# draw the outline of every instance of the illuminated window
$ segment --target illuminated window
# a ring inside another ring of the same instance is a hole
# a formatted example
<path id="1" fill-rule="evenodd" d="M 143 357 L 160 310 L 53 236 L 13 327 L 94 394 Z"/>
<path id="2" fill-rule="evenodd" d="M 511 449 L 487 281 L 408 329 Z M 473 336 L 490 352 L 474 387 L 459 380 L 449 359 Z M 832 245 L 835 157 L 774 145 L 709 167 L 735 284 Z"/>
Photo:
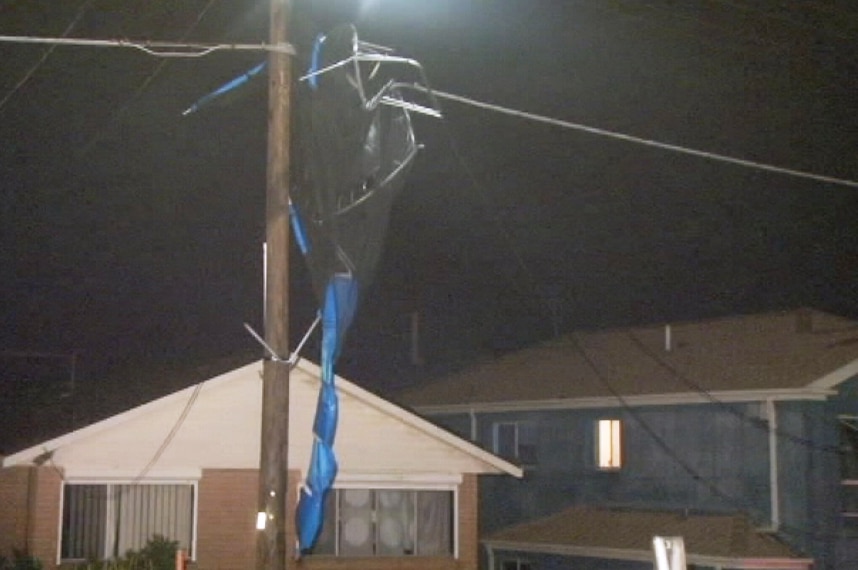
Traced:
<path id="1" fill-rule="evenodd" d="M 622 441 L 621 437 L 622 427 L 621 421 L 617 419 L 604 419 L 598 421 L 596 435 L 597 466 L 601 469 L 606 470 L 615 470 L 621 468 L 622 464 Z"/>

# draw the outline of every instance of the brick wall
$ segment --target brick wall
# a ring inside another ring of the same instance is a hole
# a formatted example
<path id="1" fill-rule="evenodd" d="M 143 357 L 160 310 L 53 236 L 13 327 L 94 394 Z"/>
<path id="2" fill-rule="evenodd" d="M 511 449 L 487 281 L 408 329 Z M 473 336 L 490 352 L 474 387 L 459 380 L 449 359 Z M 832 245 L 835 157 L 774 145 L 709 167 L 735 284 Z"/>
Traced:
<path id="1" fill-rule="evenodd" d="M 474 474 L 465 474 L 459 490 L 459 570 L 476 570 L 479 565 L 479 509 L 478 476 Z"/>
<path id="2" fill-rule="evenodd" d="M 0 555 L 11 556 L 12 549 L 22 549 L 26 547 L 28 485 L 29 467 L 8 467 L 0 470 Z"/>
<path id="3" fill-rule="evenodd" d="M 62 473 L 53 467 L 33 467 L 15 466 L 0 470 L 0 553 L 9 556 L 13 548 L 18 549 L 42 561 L 45 568 L 55 568 L 58 552 L 60 513 L 60 499 L 62 491 Z"/>
<path id="4" fill-rule="evenodd" d="M 30 487 L 31 496 L 30 503 L 28 534 L 29 554 L 41 560 L 46 569 L 56 567 L 59 549 L 59 535 L 61 500 L 63 485 L 63 477 L 61 472 L 53 467 L 43 466 L 36 468 L 32 468 L 33 483 Z"/>
<path id="5" fill-rule="evenodd" d="M 196 566 L 202 570 L 252 569 L 255 564 L 256 519 L 258 487 L 258 472 L 254 470 L 222 469 L 205 469 L 198 485 L 197 551 Z"/>
<path id="6" fill-rule="evenodd" d="M 199 485 L 199 500 L 196 568 L 200 570 L 235 570 L 253 568 L 255 564 L 256 519 L 258 486 L 258 475 L 256 470 L 204 470 Z M 298 567 L 308 570 L 421 570 L 430 568 L 440 570 L 476 570 L 478 566 L 477 475 L 465 475 L 458 494 L 459 506 L 459 558 L 422 558 L 418 557 L 396 558 L 303 558 L 299 565 L 291 563 L 290 568 Z M 298 471 L 290 471 L 287 509 L 287 548 L 289 559 L 294 560 L 296 538 L 294 524 L 294 511 L 297 499 Z"/>
<path id="7" fill-rule="evenodd" d="M 199 505 L 197 527 L 197 559 L 194 566 L 201 570 L 237 570 L 255 567 L 256 532 L 255 527 L 258 487 L 258 475 L 256 470 L 213 469 L 204 471 L 199 484 Z M 54 568 L 57 559 L 62 485 L 61 474 L 51 467 L 32 468 L 17 467 L 0 470 L 0 551 L 8 555 L 12 548 L 29 548 L 31 554 L 40 559 L 46 568 Z M 477 475 L 465 475 L 458 494 L 459 522 L 459 559 L 410 557 L 402 558 L 304 558 L 299 566 L 311 570 L 333 570 L 349 568 L 355 570 L 419 570 L 430 568 L 441 570 L 476 570 L 478 566 L 478 513 Z M 297 472 L 290 472 L 288 504 L 287 547 L 290 559 L 294 558 L 295 539 L 294 514 L 299 476 Z"/>

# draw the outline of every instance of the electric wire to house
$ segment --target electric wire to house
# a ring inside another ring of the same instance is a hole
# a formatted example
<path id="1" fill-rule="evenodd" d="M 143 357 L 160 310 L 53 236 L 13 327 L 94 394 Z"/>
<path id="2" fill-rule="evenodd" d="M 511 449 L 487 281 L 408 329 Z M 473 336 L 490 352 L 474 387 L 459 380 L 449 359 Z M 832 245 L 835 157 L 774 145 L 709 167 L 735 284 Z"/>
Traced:
<path id="1" fill-rule="evenodd" d="M 412 86 L 413 89 L 432 93 L 436 97 L 489 111 L 566 129 L 577 131 L 670 152 L 688 155 L 707 160 L 724 163 L 787 176 L 858 189 L 858 181 L 850 179 L 824 175 L 703 150 L 677 144 L 669 143 L 593 126 L 506 107 L 455 94 L 434 89 L 429 90 L 421 86 Z"/>
<path id="2" fill-rule="evenodd" d="M 813 449 L 841 456 L 843 452 L 840 446 L 823 444 L 811 438 L 806 438 L 784 430 L 780 427 L 772 427 L 763 423 L 757 418 L 746 414 L 718 398 L 689 377 L 681 372 L 654 351 L 649 348 L 635 335 L 630 330 L 626 334 L 636 347 L 688 387 L 703 396 L 723 410 L 750 425 L 762 431 L 772 430 L 776 435 L 789 442 Z M 830 421 L 830 418 L 824 418 L 825 421 Z"/>
<path id="3" fill-rule="evenodd" d="M 165 437 L 147 464 L 141 470 L 138 475 L 133 478 L 131 484 L 133 485 L 138 483 L 145 477 L 158 461 L 170 445 L 178 433 L 194 406 L 205 382 L 201 381 L 195 385 L 182 411 L 174 423 L 170 431 Z"/>
<path id="4" fill-rule="evenodd" d="M 0 100 L 0 112 L 6 104 L 33 76 L 46 61 L 54 51 L 59 44 L 52 42 L 37 61 L 27 71 L 22 77 Z M 94 0 L 85 0 L 78 9 L 74 17 L 61 34 L 61 38 L 66 38 L 79 22 Z"/>
<path id="5" fill-rule="evenodd" d="M 492 222 L 496 228 L 510 252 L 515 263 L 525 277 L 524 291 L 537 291 L 537 298 L 542 300 L 538 305 L 540 311 L 551 317 L 551 310 L 549 306 L 550 298 L 526 262 L 517 241 L 502 222 L 501 216 L 497 213 L 488 191 L 485 186 L 478 178 L 462 153 L 451 124 L 447 117 L 442 113 L 441 117 L 451 152 L 470 183 L 482 200 Z M 519 286 L 513 274 L 506 273 L 514 286 Z M 530 295 L 524 298 L 530 300 Z"/>
<path id="6" fill-rule="evenodd" d="M 166 68 L 173 59 L 161 58 L 153 70 L 140 83 L 122 105 L 112 112 L 105 126 L 95 133 L 81 149 L 81 154 L 86 155 L 101 140 L 105 133 L 121 119 L 132 105 L 148 88 L 152 83 Z M 210 0 L 200 11 L 195 18 L 178 39 L 179 42 L 186 42 L 199 25 L 217 0 Z"/>
<path id="7" fill-rule="evenodd" d="M 140 483 L 157 463 L 163 454 L 168 448 L 179 432 L 194 406 L 205 383 L 203 381 L 196 384 L 193 389 L 181 412 L 168 433 L 167 433 L 150 459 L 138 473 L 130 481 L 129 485 L 135 485 Z M 57 466 L 53 460 L 53 455 L 59 448 L 51 449 L 45 448 L 43 452 L 35 462 L 37 464 L 43 464 L 47 462 L 59 476 L 63 482 L 68 482 L 62 470 Z"/>
<path id="8" fill-rule="evenodd" d="M 436 97 L 485 110 L 553 126 L 699 158 L 822 183 L 858 189 L 858 181 L 819 174 L 731 156 L 660 141 L 505 107 L 442 91 L 430 90 Z M 67 45 L 132 48 L 153 56 L 164 57 L 201 57 L 218 51 L 229 50 L 282 51 L 294 53 L 290 46 L 270 46 L 263 44 L 211 44 L 191 43 L 184 41 L 212 5 L 213 1 L 206 5 L 180 42 L 136 42 L 125 40 L 100 40 L 70 39 L 66 37 L 78 22 L 93 0 L 86 0 L 60 38 L 0 36 L 0 41 L 46 44 L 50 46 L 41 57 L 0 101 L 0 109 L 36 72 L 58 46 Z M 573 341 L 589 366 L 600 381 L 659 447 L 692 478 L 704 485 L 715 495 L 734 505 L 741 504 L 722 491 L 679 457 L 669 446 L 604 378 L 573 334 Z M 135 483 L 143 479 L 164 453 L 181 428 L 198 398 L 203 383 L 196 385 L 179 417 L 150 460 L 134 479 Z M 496 216 L 491 217 L 502 229 L 505 239 L 512 249 L 513 257 L 526 276 L 531 289 L 539 291 L 538 281 L 528 267 L 515 241 Z M 651 355 L 679 379 L 717 404 L 724 406 L 747 421 L 752 419 L 722 402 L 661 359 Z M 114 114 L 113 121 L 143 92 L 161 71 L 165 62 L 161 63 L 139 86 L 129 100 Z M 839 454 L 841 450 L 832 446 L 820 446 L 817 442 L 778 430 L 778 435 L 796 443 Z M 453 144 L 453 151 L 473 185 L 484 190 L 459 150 L 458 145 Z M 805 534 L 810 532 L 802 529 L 791 529 Z"/>
<path id="9" fill-rule="evenodd" d="M 540 123 L 676 153 L 688 155 L 703 159 L 827 184 L 858 188 L 858 181 L 850 179 L 821 174 L 699 149 L 674 143 L 670 143 L 521 110 L 482 101 L 476 99 L 416 84 L 405 87 L 424 92 L 431 96 L 489 111 Z M 49 44 L 53 47 L 61 45 L 132 48 L 157 57 L 197 58 L 216 52 L 228 50 L 277 51 L 295 55 L 295 49 L 292 45 L 246 44 L 210 44 L 183 42 L 112 40 L 58 37 L 52 38 L 29 36 L 12 36 L 0 35 L 0 42 Z"/>
<path id="10" fill-rule="evenodd" d="M 724 501 L 726 505 L 740 512 L 747 512 L 747 503 L 723 491 L 717 484 L 706 477 L 681 457 L 615 388 L 610 383 L 587 352 L 575 333 L 569 336 L 572 343 L 596 378 L 617 401 L 621 407 L 652 440 L 663 453 L 686 473 L 691 479 L 707 488 L 713 495 Z M 786 524 L 781 521 L 778 526 L 779 531 L 800 535 L 815 539 L 831 540 L 840 539 L 839 535 Z"/>
<path id="11" fill-rule="evenodd" d="M 149 40 L 78 38 L 0 35 L 0 43 L 37 44 L 60 46 L 115 48 L 133 49 L 154 57 L 191 59 L 204 57 L 217 52 L 228 51 L 277 52 L 291 55 L 295 54 L 294 47 L 289 44 L 272 45 L 263 42 L 257 43 L 213 43 Z"/>
<path id="12" fill-rule="evenodd" d="M 644 431 L 666 455 L 672 461 L 676 464 L 691 478 L 708 489 L 712 494 L 725 502 L 728 506 L 741 512 L 747 512 L 747 505 L 742 501 L 721 490 L 716 483 L 708 479 L 676 453 L 672 448 L 610 384 L 581 345 L 574 333 L 570 336 L 574 345 L 598 380 L 619 403 L 622 408 Z M 537 295 L 542 293 L 533 272 L 518 249 L 517 243 L 506 228 L 500 222 L 499 216 L 493 215 L 491 218 L 504 236 L 507 244 L 512 250 L 512 256 L 527 277 Z M 452 150 L 471 183 L 486 199 L 487 204 L 491 207 L 492 203 L 483 184 L 478 179 L 460 152 L 452 133 L 445 118 Z M 840 535 L 794 526 L 780 522 L 778 528 L 782 531 L 815 539 L 830 540 L 838 539 Z M 809 447 L 841 454 L 841 449 L 823 445 L 811 440 L 803 441 Z M 804 439 L 781 431 L 782 436 L 798 440 Z M 759 424 L 758 420 L 744 416 L 749 421 L 753 421 L 755 425 Z M 439 97 L 444 98 L 444 94 L 435 92 Z"/>

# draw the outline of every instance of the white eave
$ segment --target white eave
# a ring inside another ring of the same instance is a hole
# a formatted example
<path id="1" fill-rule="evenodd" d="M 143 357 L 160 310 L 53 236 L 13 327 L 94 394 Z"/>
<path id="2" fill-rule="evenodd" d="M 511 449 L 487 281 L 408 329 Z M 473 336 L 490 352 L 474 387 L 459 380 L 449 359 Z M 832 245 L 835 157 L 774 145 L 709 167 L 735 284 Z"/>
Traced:
<path id="1" fill-rule="evenodd" d="M 816 380 L 808 385 L 808 389 L 823 390 L 831 390 L 843 382 L 848 380 L 858 375 L 858 358 L 844 366 Z"/>
<path id="2" fill-rule="evenodd" d="M 705 392 L 693 392 L 624 396 L 621 401 L 615 396 L 601 397 L 545 399 L 541 400 L 525 400 L 501 402 L 479 402 L 463 404 L 415 406 L 415 410 L 422 414 L 431 415 L 455 414 L 477 412 L 500 412 L 612 408 L 625 405 L 636 407 L 693 404 L 757 402 L 770 400 L 775 401 L 824 400 L 837 393 L 832 387 L 812 386 L 805 388 L 791 389 L 745 390 Z"/>

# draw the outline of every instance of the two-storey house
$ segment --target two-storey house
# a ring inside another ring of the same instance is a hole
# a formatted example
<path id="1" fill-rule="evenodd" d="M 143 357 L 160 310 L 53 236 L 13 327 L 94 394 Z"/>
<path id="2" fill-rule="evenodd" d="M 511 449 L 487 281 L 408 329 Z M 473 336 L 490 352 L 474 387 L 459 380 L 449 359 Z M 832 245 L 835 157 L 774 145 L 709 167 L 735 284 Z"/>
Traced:
<path id="1" fill-rule="evenodd" d="M 858 322 L 805 308 L 796 311 L 633 328 L 575 333 L 499 358 L 402 393 L 400 400 L 456 433 L 525 466 L 525 479 L 497 478 L 481 482 L 482 537 L 491 569 L 514 570 L 563 568 L 635 570 L 652 567 L 652 535 L 684 535 L 689 563 L 695 568 L 845 569 L 858 567 L 858 351 Z"/>

